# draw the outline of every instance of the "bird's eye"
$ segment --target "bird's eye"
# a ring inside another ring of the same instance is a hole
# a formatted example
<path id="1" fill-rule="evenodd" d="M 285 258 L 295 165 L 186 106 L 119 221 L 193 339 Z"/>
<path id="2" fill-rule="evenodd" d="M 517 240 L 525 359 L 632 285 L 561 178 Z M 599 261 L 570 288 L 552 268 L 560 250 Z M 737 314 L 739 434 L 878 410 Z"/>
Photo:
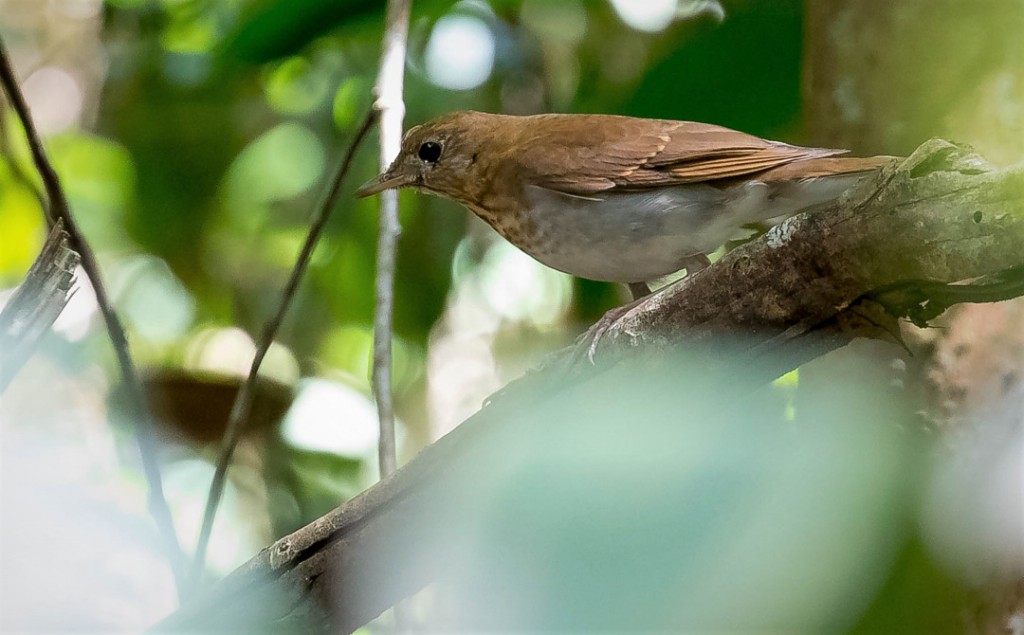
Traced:
<path id="1" fill-rule="evenodd" d="M 442 150 L 441 145 L 432 141 L 428 141 L 421 145 L 418 151 L 418 157 L 423 161 L 429 163 L 435 163 L 439 160 Z"/>

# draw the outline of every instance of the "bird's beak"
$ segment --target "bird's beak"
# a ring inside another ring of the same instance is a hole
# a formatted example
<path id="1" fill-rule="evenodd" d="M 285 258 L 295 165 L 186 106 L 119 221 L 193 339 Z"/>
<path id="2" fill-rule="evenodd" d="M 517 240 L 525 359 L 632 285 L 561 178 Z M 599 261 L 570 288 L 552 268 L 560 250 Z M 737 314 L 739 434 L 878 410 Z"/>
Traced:
<path id="1" fill-rule="evenodd" d="M 399 188 L 411 185 L 415 182 L 416 176 L 402 173 L 394 174 L 389 170 L 379 176 L 365 183 L 356 191 L 355 196 L 359 199 L 377 194 L 385 190 Z"/>

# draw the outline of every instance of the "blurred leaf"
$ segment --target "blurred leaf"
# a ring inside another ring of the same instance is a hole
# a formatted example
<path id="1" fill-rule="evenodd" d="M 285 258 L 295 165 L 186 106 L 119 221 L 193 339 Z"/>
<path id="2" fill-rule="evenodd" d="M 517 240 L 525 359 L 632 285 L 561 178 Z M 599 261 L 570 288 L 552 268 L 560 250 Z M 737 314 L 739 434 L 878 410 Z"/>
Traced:
<path id="1" fill-rule="evenodd" d="M 342 502 L 358 494 L 365 485 L 360 481 L 363 470 L 363 461 L 328 453 L 291 449 L 291 458 L 289 465 L 292 475 L 292 485 L 298 489 L 293 493 L 298 501 L 302 501 L 302 522 L 309 522 L 332 509 Z"/>
<path id="2" fill-rule="evenodd" d="M 318 68 L 304 57 L 295 56 L 285 60 L 270 70 L 265 85 L 265 90 L 268 104 L 277 111 L 286 114 L 304 114 L 312 111 L 324 101 L 332 88 L 333 80 L 324 70 Z"/>
<path id="3" fill-rule="evenodd" d="M 291 198 L 304 192 L 315 184 L 323 171 L 325 160 L 324 148 L 319 138 L 309 129 L 297 123 L 282 123 L 262 135 L 249 144 L 239 155 L 229 170 L 226 183 L 228 200 L 238 213 L 247 213 L 251 204 L 277 201 Z"/>
<path id="4" fill-rule="evenodd" d="M 6 163 L 0 160 L 0 288 L 17 284 L 35 259 L 45 236 L 45 229 L 42 213 L 37 198 L 23 185 L 13 181 Z"/>
<path id="5" fill-rule="evenodd" d="M 286 270 L 294 266 L 296 259 L 304 244 L 308 234 L 308 228 L 303 226 L 290 226 L 283 228 L 275 229 L 261 238 L 261 251 L 267 256 L 266 262 Z M 318 259 L 314 253 L 313 262 L 315 266 Z"/>
<path id="6" fill-rule="evenodd" d="M 168 51 L 180 53 L 196 53 L 210 51 L 216 43 L 218 34 L 217 25 L 213 16 L 183 16 L 172 18 L 163 31 L 161 38 L 161 43 Z"/>
<path id="7" fill-rule="evenodd" d="M 125 322 L 133 329 L 133 333 L 146 340 L 170 344 L 181 339 L 187 332 L 195 316 L 195 300 L 172 273 L 166 263 L 150 256 L 137 256 L 120 262 L 111 286 L 117 293 Z"/>
<path id="8" fill-rule="evenodd" d="M 320 346 L 321 358 L 331 367 L 345 371 L 362 380 L 368 378 L 371 363 L 373 336 L 372 328 L 368 325 L 347 324 L 331 330 Z"/>
<path id="9" fill-rule="evenodd" d="M 335 95 L 332 106 L 332 112 L 334 123 L 339 130 L 346 130 L 355 125 L 356 119 L 360 112 L 364 108 L 365 96 L 370 93 L 368 83 L 365 78 L 356 76 L 349 78 L 342 82 Z"/>
<path id="10" fill-rule="evenodd" d="M 62 183 L 69 197 L 80 202 L 87 202 L 120 211 L 126 207 L 133 193 L 135 175 L 131 156 L 120 143 L 101 137 L 78 132 L 64 134 L 49 140 L 49 145 L 55 167 L 61 175 Z"/>
<path id="11" fill-rule="evenodd" d="M 51 159 L 84 233 L 101 248 L 116 245 L 124 247 L 122 231 L 124 214 L 134 201 L 136 178 L 132 157 L 122 145 L 110 139 L 81 132 L 68 132 L 52 138 L 48 142 Z"/>

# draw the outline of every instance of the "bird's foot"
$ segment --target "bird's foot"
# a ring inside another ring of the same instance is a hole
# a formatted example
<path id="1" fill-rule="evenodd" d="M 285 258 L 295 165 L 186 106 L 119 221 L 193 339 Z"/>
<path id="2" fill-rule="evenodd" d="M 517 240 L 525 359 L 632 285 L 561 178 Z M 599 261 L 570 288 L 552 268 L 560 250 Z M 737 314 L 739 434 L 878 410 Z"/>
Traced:
<path id="1" fill-rule="evenodd" d="M 594 358 L 599 342 L 615 324 L 627 313 L 638 305 L 653 292 L 645 282 L 635 282 L 627 285 L 630 292 L 633 297 L 633 301 L 608 311 L 582 335 L 578 339 L 571 359 L 573 363 L 581 361 L 585 349 L 586 359 L 594 365 Z M 686 258 L 683 262 L 687 278 L 709 266 L 710 260 L 706 254 L 699 253 Z"/>
<path id="2" fill-rule="evenodd" d="M 572 356 L 572 363 L 581 362 L 585 354 L 586 359 L 592 366 L 594 362 L 594 357 L 599 343 L 612 327 L 625 315 L 644 300 L 646 296 L 635 299 L 631 302 L 609 310 L 585 332 L 577 339 Z"/>

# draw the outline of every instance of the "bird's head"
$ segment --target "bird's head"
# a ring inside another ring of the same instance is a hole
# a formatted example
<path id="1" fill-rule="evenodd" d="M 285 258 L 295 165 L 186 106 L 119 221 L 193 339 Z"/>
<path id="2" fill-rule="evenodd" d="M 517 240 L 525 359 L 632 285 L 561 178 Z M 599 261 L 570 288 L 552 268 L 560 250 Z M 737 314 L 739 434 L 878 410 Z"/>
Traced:
<path id="1" fill-rule="evenodd" d="M 465 203 L 479 177 L 481 152 L 493 132 L 495 115 L 466 111 L 448 114 L 412 128 L 404 136 L 399 154 L 385 172 L 360 187 L 355 196 L 366 197 L 388 189 L 411 187 L 450 198 Z"/>

